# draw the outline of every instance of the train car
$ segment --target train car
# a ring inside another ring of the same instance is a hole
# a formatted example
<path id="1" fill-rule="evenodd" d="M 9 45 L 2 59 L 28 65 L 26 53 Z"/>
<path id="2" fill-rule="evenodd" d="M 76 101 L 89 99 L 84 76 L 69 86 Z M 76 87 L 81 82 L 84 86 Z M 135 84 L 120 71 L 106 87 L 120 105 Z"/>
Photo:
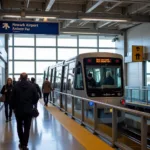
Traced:
<path id="1" fill-rule="evenodd" d="M 87 98 L 96 101 L 107 103 L 119 106 L 122 106 L 124 95 L 124 87 L 123 64 L 123 60 L 122 56 L 118 54 L 101 52 L 97 52 L 95 53 L 89 53 L 81 54 L 73 58 L 49 67 L 49 72 L 50 80 L 55 90 L 51 95 L 50 99 L 54 104 L 71 113 L 72 111 L 72 101 L 74 101 L 74 110 L 76 114 L 81 114 L 81 100 L 77 99 L 74 99 L 70 96 L 65 96 L 60 94 L 59 92 L 67 93 L 81 97 Z M 108 108 L 105 108 L 99 105 L 98 106 L 98 112 L 97 116 L 101 122 L 108 123 L 112 123 L 112 110 Z M 92 113 L 93 107 L 93 103 L 85 102 L 84 107 L 87 114 Z M 122 122 L 124 118 L 124 114 L 118 111 L 118 122 Z"/>

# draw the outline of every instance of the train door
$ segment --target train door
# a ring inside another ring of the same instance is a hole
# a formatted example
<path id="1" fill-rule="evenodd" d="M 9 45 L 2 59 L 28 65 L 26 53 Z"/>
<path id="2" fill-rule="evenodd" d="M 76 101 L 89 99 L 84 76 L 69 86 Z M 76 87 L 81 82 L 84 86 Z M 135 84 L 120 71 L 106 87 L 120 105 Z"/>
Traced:
<path id="1" fill-rule="evenodd" d="M 49 80 L 52 85 L 52 77 L 53 70 L 49 69 Z M 52 92 L 50 92 L 50 102 L 52 102 Z M 52 87 L 53 87 L 54 86 L 52 86 Z"/>
<path id="2" fill-rule="evenodd" d="M 68 74 L 67 83 L 67 94 L 75 95 L 74 94 L 73 92 L 74 88 L 74 75 L 75 61 L 70 63 L 69 64 Z M 73 98 L 71 96 L 67 96 L 67 111 L 70 113 L 72 113 L 72 102 Z"/>
<path id="3" fill-rule="evenodd" d="M 63 79 L 62 92 L 65 93 L 67 92 L 67 85 L 68 71 L 68 65 L 65 65 L 63 69 L 64 70 L 63 73 Z M 67 99 L 66 95 L 62 95 L 62 109 L 66 110 L 64 109 L 68 107 L 66 107 L 67 102 L 66 104 Z"/>

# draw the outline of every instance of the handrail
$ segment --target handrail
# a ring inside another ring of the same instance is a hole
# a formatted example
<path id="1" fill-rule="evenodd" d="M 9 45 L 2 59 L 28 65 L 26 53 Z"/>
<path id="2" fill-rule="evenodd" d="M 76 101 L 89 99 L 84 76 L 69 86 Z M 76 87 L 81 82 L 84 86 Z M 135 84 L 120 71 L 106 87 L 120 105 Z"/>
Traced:
<path id="1" fill-rule="evenodd" d="M 99 104 L 104 106 L 113 108 L 118 110 L 125 111 L 125 112 L 135 114 L 133 115 L 143 116 L 149 119 L 150 119 L 150 114 L 148 113 L 143 112 L 135 110 L 134 110 L 127 108 L 117 106 L 106 103 L 100 102 L 85 98 L 81 97 L 66 93 L 56 91 L 54 92 L 69 96 L 83 100 L 90 102 L 95 102 L 93 103 Z"/>
<path id="2" fill-rule="evenodd" d="M 66 112 L 64 113 L 69 114 L 71 113 L 72 118 L 79 120 L 80 120 L 82 126 L 83 124 L 91 129 L 92 129 L 93 133 L 96 133 L 100 135 L 111 142 L 113 147 L 118 145 L 117 138 L 118 138 L 117 135 L 118 130 L 117 127 L 117 112 L 118 110 L 121 111 L 136 115 L 136 116 L 140 116 L 141 120 L 141 142 L 140 147 L 141 145 L 141 150 L 147 150 L 147 129 L 148 131 L 147 125 L 147 121 L 150 117 L 150 114 L 148 113 L 138 111 L 123 107 L 115 106 L 114 105 L 102 102 L 100 102 L 86 98 L 81 97 L 66 93 L 54 90 L 53 93 L 58 93 L 58 94 L 72 97 L 72 104 L 71 106 L 72 110 L 70 113 L 67 109 L 67 100 L 65 97 L 65 110 L 63 108 L 60 101 L 59 107 L 61 111 L 62 110 Z M 98 125 L 97 118 L 97 106 L 98 104 L 103 106 L 106 107 L 112 108 L 112 137 L 107 137 L 109 136 L 102 132 L 104 131 L 98 131 L 97 128 L 97 123 Z M 85 112 L 84 104 L 85 100 L 87 102 L 92 102 L 94 103 L 93 107 L 94 111 L 94 124 L 93 126 L 89 125 L 85 122 L 84 115 L 85 115 L 84 110 Z M 81 100 L 81 118 L 77 118 L 75 115 L 74 110 L 74 98 Z M 53 100 L 50 102 L 53 103 L 55 106 L 55 99 L 53 96 Z M 124 150 L 126 149 L 130 149 L 128 148 L 124 148 Z M 120 146 L 119 148 L 121 148 Z"/>

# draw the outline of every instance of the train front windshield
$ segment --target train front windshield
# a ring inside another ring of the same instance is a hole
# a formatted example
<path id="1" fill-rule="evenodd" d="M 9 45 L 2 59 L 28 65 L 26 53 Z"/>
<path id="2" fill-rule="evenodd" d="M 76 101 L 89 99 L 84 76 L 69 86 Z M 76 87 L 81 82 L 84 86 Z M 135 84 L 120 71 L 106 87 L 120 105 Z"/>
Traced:
<path id="1" fill-rule="evenodd" d="M 87 95 L 90 97 L 101 97 L 105 96 L 110 97 L 119 97 L 123 96 L 123 84 L 122 59 L 116 58 L 86 58 L 84 59 L 85 77 L 86 81 Z"/>

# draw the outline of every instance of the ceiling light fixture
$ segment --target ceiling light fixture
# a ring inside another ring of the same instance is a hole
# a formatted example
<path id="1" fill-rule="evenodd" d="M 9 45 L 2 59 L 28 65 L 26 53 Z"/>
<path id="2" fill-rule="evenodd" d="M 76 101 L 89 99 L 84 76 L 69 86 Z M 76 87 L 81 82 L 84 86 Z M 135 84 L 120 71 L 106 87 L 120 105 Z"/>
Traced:
<path id="1" fill-rule="evenodd" d="M 92 35 L 96 35 L 101 33 L 93 32 L 81 32 L 71 31 L 73 32 L 69 31 L 71 32 L 67 31 L 63 31 L 60 33 L 69 34 L 79 34 Z"/>
<path id="2" fill-rule="evenodd" d="M 130 20 L 128 19 L 120 19 L 114 18 L 116 19 L 110 18 L 112 19 L 108 18 L 81 18 L 81 20 L 89 21 L 87 20 L 92 21 L 104 21 L 117 22 L 128 22 Z"/>
<path id="3" fill-rule="evenodd" d="M 3 17 L 14 18 L 21 18 L 21 16 L 19 15 L 3 15 Z"/>
<path id="4" fill-rule="evenodd" d="M 52 19 L 56 19 L 58 17 L 52 16 L 25 16 L 25 18 L 32 18 L 30 19 L 34 18 L 38 18 L 45 19 L 43 18 Z"/>

